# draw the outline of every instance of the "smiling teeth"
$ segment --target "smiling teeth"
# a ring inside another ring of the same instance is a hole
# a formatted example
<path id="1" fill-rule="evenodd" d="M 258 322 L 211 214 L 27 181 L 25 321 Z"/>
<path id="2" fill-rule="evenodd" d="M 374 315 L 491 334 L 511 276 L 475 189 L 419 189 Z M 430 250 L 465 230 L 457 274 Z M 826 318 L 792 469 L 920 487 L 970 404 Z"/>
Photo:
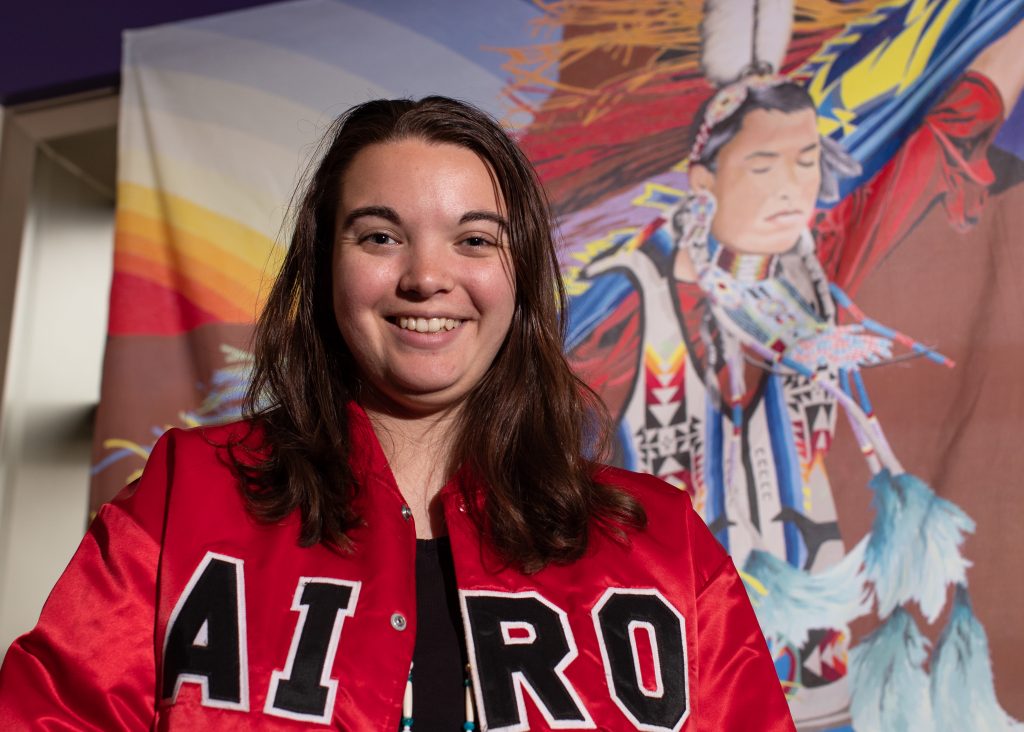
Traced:
<path id="1" fill-rule="evenodd" d="M 398 320 L 399 327 L 405 329 L 422 333 L 435 333 L 444 330 L 449 331 L 453 330 L 460 325 L 464 321 L 447 318 L 420 318 L 400 317 Z"/>

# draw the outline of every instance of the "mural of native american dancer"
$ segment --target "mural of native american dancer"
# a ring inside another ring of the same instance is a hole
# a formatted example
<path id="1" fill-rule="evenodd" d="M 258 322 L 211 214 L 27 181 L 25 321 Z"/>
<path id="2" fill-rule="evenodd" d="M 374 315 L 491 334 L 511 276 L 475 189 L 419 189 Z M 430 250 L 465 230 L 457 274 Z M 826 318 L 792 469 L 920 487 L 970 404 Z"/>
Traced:
<path id="1" fill-rule="evenodd" d="M 577 277 L 594 283 L 609 273 L 625 274 L 640 297 L 600 325 L 573 352 L 584 373 L 604 358 L 610 344 L 637 352 L 624 402 L 615 409 L 622 425 L 621 462 L 691 489 L 706 521 L 740 565 L 798 722 L 805 729 L 830 728 L 851 716 L 856 729 L 1003 729 L 1012 723 L 994 700 L 985 635 L 970 613 L 961 543 L 974 526 L 970 517 L 900 465 L 873 410 L 860 370 L 917 356 L 953 368 L 949 358 L 863 314 L 838 284 L 857 284 L 937 201 L 945 206 L 953 226 L 966 226 L 986 180 L 986 154 L 1004 109 L 1013 109 L 1020 91 L 1022 67 L 1007 51 L 1024 40 L 1020 25 L 992 46 L 950 88 L 902 149 L 863 185 L 840 199 L 841 182 L 862 176 L 862 164 L 820 129 L 816 103 L 803 84 L 777 73 L 789 40 L 786 3 L 765 4 L 707 3 L 702 26 L 702 69 L 719 90 L 700 109 L 687 163 L 689 190 L 674 192 L 655 186 L 646 204 L 663 208 L 666 214 L 587 262 Z M 876 517 L 871 533 L 847 553 L 840 540 L 831 486 L 823 466 L 840 412 L 847 418 L 870 470 Z M 954 584 L 953 614 L 932 658 L 932 679 L 921 669 L 926 644 L 905 608 L 913 602 L 929 623 L 936 621 Z M 869 612 L 874 603 L 884 625 L 849 653 L 852 693 L 846 666 L 850 621 Z M 953 714 L 942 703 L 976 685 L 971 711 Z M 897 195 L 905 205 L 882 211 L 867 205 L 867 196 L 878 202 Z M 939 175 L 920 175 L 922 164 L 936 165 Z M 914 175 L 900 175 L 912 156 Z"/>

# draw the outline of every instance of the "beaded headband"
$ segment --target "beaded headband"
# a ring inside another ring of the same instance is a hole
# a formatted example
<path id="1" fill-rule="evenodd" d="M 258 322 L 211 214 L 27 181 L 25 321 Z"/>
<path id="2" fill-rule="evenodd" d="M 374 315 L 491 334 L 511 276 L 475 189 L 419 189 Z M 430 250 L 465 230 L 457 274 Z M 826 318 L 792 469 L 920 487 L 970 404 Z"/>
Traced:
<path id="1" fill-rule="evenodd" d="M 709 139 L 712 130 L 735 113 L 747 98 L 751 90 L 777 86 L 789 80 L 785 77 L 772 74 L 752 74 L 725 86 L 717 92 L 705 109 L 704 116 L 692 146 L 689 158 L 690 162 L 699 162 Z"/>

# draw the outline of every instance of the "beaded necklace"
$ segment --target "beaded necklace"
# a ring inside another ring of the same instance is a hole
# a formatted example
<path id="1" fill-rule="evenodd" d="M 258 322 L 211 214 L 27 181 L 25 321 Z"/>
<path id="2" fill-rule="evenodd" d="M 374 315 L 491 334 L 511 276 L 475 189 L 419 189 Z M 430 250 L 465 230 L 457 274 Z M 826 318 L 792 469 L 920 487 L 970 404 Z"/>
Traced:
<path id="1" fill-rule="evenodd" d="M 411 664 L 403 699 L 400 732 L 413 732 L 413 669 Z M 468 663 L 465 668 L 464 684 L 465 694 L 465 720 L 462 726 L 463 732 L 476 732 L 475 711 L 471 681 L 470 668 Z"/>

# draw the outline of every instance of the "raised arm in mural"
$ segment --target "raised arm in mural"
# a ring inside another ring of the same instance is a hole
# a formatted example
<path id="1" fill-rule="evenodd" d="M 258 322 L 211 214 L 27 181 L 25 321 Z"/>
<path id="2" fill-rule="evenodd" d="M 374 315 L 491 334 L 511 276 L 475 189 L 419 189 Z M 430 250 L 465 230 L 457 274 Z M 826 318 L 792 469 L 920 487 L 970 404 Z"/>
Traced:
<path id="1" fill-rule="evenodd" d="M 1017 50 L 1024 41 L 1024 24 L 1018 24 L 980 54 L 925 117 L 923 123 L 891 159 L 869 182 L 853 190 L 837 207 L 818 213 L 813 223 L 820 259 L 832 280 L 854 293 L 890 250 L 899 245 L 931 208 L 940 203 L 952 227 L 964 231 L 976 222 L 995 178 L 988 162 L 988 151 L 1004 120 L 1017 103 L 1024 80 L 1024 65 Z"/>
<path id="2" fill-rule="evenodd" d="M 980 53 L 971 65 L 970 69 L 987 77 L 998 91 L 1002 99 L 1004 109 L 1008 114 L 1016 105 L 1024 86 L 1024 64 L 1021 59 L 1021 51 L 1024 44 L 1024 23 L 1019 23 L 1001 38 L 993 43 Z"/>

